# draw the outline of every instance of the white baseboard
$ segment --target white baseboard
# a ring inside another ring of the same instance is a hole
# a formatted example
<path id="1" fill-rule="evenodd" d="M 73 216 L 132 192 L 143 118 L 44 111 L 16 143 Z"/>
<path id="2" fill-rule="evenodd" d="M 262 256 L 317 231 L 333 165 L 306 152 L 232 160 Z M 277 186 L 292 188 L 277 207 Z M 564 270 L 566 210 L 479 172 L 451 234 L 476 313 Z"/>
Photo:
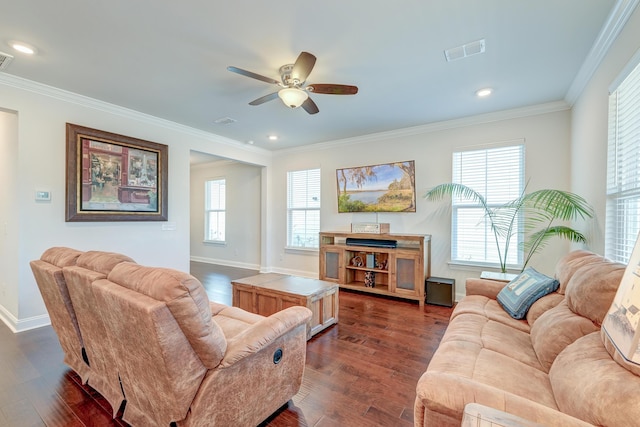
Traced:
<path id="1" fill-rule="evenodd" d="M 38 316 L 34 316 L 26 319 L 19 319 L 12 315 L 4 306 L 0 305 L 0 321 L 1 319 L 13 333 L 17 333 L 50 325 L 51 323 L 48 314 Z"/>
<path id="2" fill-rule="evenodd" d="M 245 269 L 256 270 L 260 270 L 260 265 L 226 260 L 209 258 L 205 257 L 191 256 L 190 260 L 195 262 L 199 262 L 226 266 Z"/>
<path id="3" fill-rule="evenodd" d="M 294 276 L 307 278 L 318 279 L 318 274 L 316 273 L 306 271 L 290 269 L 278 268 L 266 268 L 260 270 L 260 273 L 276 273 Z"/>

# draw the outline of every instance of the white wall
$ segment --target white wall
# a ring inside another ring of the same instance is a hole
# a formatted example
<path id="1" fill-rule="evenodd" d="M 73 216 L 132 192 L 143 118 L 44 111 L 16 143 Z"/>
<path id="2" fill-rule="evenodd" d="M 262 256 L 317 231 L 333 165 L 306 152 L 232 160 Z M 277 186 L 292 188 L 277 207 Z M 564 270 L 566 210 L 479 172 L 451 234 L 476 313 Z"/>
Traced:
<path id="1" fill-rule="evenodd" d="M 261 171 L 262 167 L 224 160 L 215 162 L 195 165 L 191 167 L 191 229 L 190 238 L 191 260 L 257 270 L 261 269 Z M 204 229 L 204 210 L 205 182 L 217 178 L 226 178 L 226 244 L 203 243 Z"/>
<path id="2" fill-rule="evenodd" d="M 14 112 L 0 110 L 0 317 L 16 320 L 18 316 L 18 307 L 19 301 L 18 288 L 12 285 L 18 282 L 18 233 L 19 211 L 17 203 L 18 189 L 17 185 L 18 155 L 18 115 Z"/>
<path id="3" fill-rule="evenodd" d="M 609 87 L 640 47 L 640 9 L 636 9 L 611 47 L 573 107 L 571 127 L 572 137 L 571 142 L 572 190 L 588 198 L 596 210 L 598 222 L 591 231 L 592 243 L 590 248 L 597 253 L 604 254 L 604 235 L 606 200 L 608 93 Z"/>
<path id="4" fill-rule="evenodd" d="M 18 292 L 17 310 L 11 301 L 0 314 L 9 312 L 15 317 L 3 316 L 3 320 L 18 331 L 36 326 L 48 321 L 45 308 L 29 267 L 29 261 L 40 257 L 43 251 L 52 246 L 68 246 L 83 250 L 101 250 L 123 252 L 142 264 L 167 266 L 185 271 L 189 269 L 190 180 L 189 175 L 189 151 L 194 150 L 260 165 L 269 165 L 271 154 L 263 150 L 232 143 L 220 137 L 107 104 L 0 73 L 0 109 L 17 111 L 17 165 L 12 173 L 17 202 L 0 211 L 8 223 L 8 229 L 16 236 L 5 249 L 16 257 L 11 264 L 18 269 L 17 278 L 3 276 L 10 293 Z M 65 122 L 72 123 L 169 145 L 168 221 L 176 224 L 176 231 L 162 231 L 162 222 L 92 223 L 68 223 L 64 221 L 65 191 Z M 48 203 L 37 203 L 34 199 L 35 189 L 51 190 L 52 200 Z M 13 153 L 8 158 L 16 158 Z"/>
<path id="5" fill-rule="evenodd" d="M 390 223 L 392 233 L 432 234 L 432 276 L 456 278 L 458 296 L 464 293 L 464 280 L 470 276 L 479 276 L 479 270 L 451 268 L 448 263 L 450 259 L 450 214 L 441 212 L 446 203 L 438 204 L 424 200 L 423 195 L 430 188 L 438 184 L 451 181 L 452 152 L 463 148 L 511 141 L 524 140 L 526 152 L 525 174 L 530 181 L 528 191 L 543 188 L 570 189 L 570 112 L 563 103 L 489 115 L 362 138 L 344 143 L 322 144 L 310 148 L 277 152 L 274 157 L 270 192 L 272 201 L 272 219 L 270 230 L 272 241 L 269 263 L 275 271 L 295 272 L 318 276 L 318 256 L 314 253 L 287 252 L 284 248 L 286 243 L 286 171 L 321 167 L 322 186 L 321 230 L 326 231 L 348 231 L 352 222 L 378 221 Z M 336 168 L 367 165 L 408 160 L 416 160 L 417 213 L 371 213 L 337 214 Z M 568 250 L 568 243 L 557 239 L 530 264 L 551 275 L 557 259 Z"/>
<path id="6" fill-rule="evenodd" d="M 262 180 L 260 262 L 262 268 L 304 275 L 317 275 L 318 263 L 317 253 L 286 252 L 286 171 L 316 167 L 322 168 L 322 230 L 348 230 L 351 222 L 371 221 L 390 222 L 393 232 L 424 233 L 433 235 L 432 275 L 456 278 L 460 296 L 465 278 L 479 272 L 453 269 L 446 264 L 449 258 L 450 219 L 420 197 L 428 188 L 451 179 L 451 153 L 458 148 L 524 138 L 526 145 L 526 174 L 531 180 L 530 190 L 547 187 L 570 189 L 586 198 L 596 209 L 598 222 L 591 232 L 591 249 L 603 253 L 608 87 L 640 46 L 640 11 L 636 10 L 571 110 L 544 112 L 544 107 L 491 115 L 316 146 L 308 149 L 278 152 L 273 156 L 263 150 L 241 146 L 226 139 L 0 73 L 0 110 L 14 112 L 0 116 L 0 128 L 3 174 L 10 174 L 2 184 L 0 207 L 0 227 L 7 223 L 7 234 L 2 237 L 3 271 L 0 275 L 0 317 L 16 330 L 39 325 L 46 312 L 28 264 L 50 246 L 63 245 L 85 250 L 96 249 L 124 252 L 142 263 L 188 270 L 190 251 L 189 151 L 194 150 L 266 167 L 261 172 Z M 161 223 L 68 223 L 64 222 L 65 162 L 65 122 L 73 123 L 169 145 L 169 221 L 176 224 L 176 231 L 161 231 Z M 418 195 L 417 214 L 337 214 L 335 172 L 337 168 L 415 159 Z M 531 264 L 544 272 L 551 273 L 555 262 L 569 247 L 565 242 L 554 244 Z M 32 194 L 37 188 L 52 191 L 50 203 L 36 203 Z"/>

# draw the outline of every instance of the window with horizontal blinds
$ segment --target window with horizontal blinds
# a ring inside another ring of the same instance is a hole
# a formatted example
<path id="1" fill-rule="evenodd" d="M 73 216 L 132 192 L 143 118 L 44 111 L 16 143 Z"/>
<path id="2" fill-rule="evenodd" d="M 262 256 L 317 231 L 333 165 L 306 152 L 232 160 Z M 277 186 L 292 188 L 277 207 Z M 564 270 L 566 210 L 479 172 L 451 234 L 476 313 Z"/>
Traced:
<path id="1" fill-rule="evenodd" d="M 468 186 L 483 196 L 490 208 L 498 207 L 521 196 L 524 188 L 524 144 L 456 152 L 453 155 L 453 182 Z M 455 196 L 452 201 L 452 262 L 493 266 L 499 266 L 499 258 L 495 238 L 482 206 L 474 201 Z M 507 259 L 507 265 L 514 266 L 521 265 L 523 257 L 520 242 L 522 237 L 521 222 L 516 223 L 516 238 L 511 241 Z M 504 239 L 500 243 L 500 247 L 504 248 Z"/>
<path id="2" fill-rule="evenodd" d="M 226 224 L 226 179 L 214 179 L 205 182 L 205 241 L 224 242 L 226 238 L 225 234 Z"/>
<path id="3" fill-rule="evenodd" d="M 636 65 L 628 75 L 609 96 L 608 152 L 607 169 L 607 193 L 605 231 L 605 256 L 613 260 L 626 264 L 629 260 L 640 229 L 640 64 L 640 58 L 636 56 Z"/>
<path id="4" fill-rule="evenodd" d="M 287 173 L 287 246 L 293 248 L 319 248 L 320 218 L 320 169 L 310 169 L 312 170 L 291 171 Z"/>

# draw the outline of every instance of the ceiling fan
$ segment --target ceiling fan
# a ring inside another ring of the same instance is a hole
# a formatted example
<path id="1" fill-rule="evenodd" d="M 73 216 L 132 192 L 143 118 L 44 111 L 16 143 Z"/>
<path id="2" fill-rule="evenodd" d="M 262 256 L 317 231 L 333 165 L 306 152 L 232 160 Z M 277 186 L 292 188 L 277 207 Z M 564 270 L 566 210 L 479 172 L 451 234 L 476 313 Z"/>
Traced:
<path id="1" fill-rule="evenodd" d="M 277 91 L 256 99 L 248 104 L 254 106 L 262 104 L 280 97 L 286 106 L 293 108 L 302 107 L 308 114 L 315 114 L 320 111 L 314 101 L 309 97 L 309 93 L 340 95 L 355 95 L 358 91 L 357 86 L 334 84 L 312 84 L 304 85 L 315 64 L 316 58 L 313 54 L 306 52 L 301 52 L 294 64 L 287 64 L 282 66 L 279 70 L 281 81 L 232 66 L 226 67 L 229 71 L 262 81 L 268 83 L 277 85 L 282 88 Z"/>

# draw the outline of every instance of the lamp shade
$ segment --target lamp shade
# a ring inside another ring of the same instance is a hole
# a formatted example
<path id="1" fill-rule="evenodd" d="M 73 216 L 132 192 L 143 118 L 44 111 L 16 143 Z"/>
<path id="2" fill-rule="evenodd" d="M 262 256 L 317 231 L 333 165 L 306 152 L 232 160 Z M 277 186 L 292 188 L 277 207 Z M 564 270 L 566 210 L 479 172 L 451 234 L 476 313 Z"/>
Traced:
<path id="1" fill-rule="evenodd" d="M 291 108 L 295 108 L 299 107 L 307 100 L 308 96 L 307 92 L 300 89 L 294 88 L 286 88 L 279 90 L 278 95 L 282 100 L 284 104 Z"/>

